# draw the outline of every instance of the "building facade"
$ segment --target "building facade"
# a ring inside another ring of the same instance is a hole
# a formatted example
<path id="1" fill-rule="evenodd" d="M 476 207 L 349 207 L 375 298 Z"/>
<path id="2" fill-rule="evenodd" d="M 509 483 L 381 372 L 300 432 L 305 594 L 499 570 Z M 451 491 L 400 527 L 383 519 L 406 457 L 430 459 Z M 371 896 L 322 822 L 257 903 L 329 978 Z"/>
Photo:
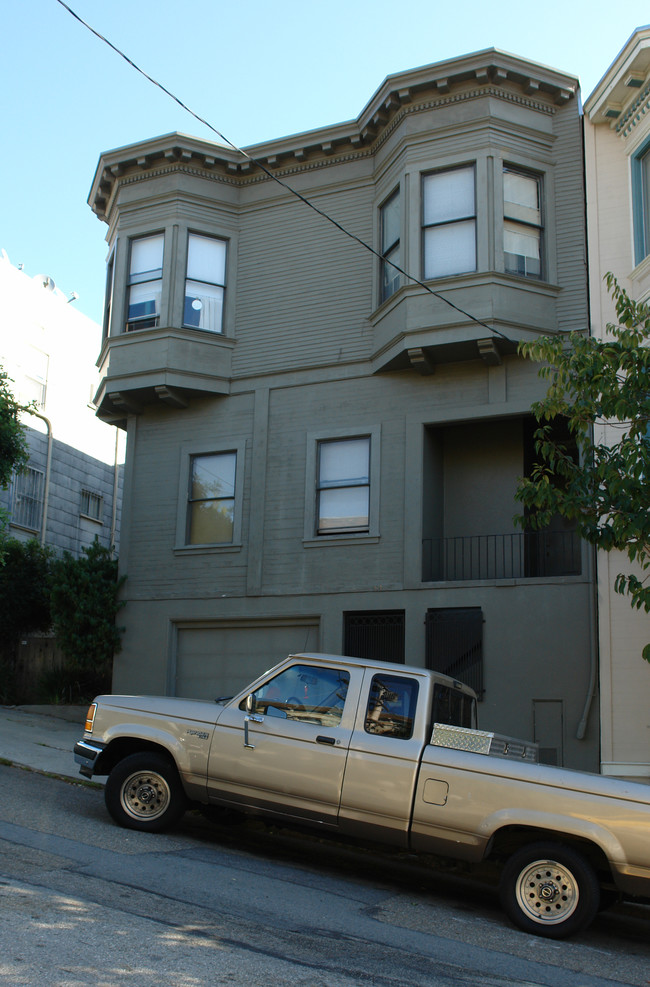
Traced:
<path id="1" fill-rule="evenodd" d="M 537 739 L 545 761 L 598 768 L 598 716 L 593 563 L 589 550 L 560 522 L 538 536 L 515 526 L 515 489 L 533 459 L 531 403 L 546 391 L 535 366 L 517 356 L 518 342 L 588 325 L 582 142 L 577 79 L 491 49 L 387 78 L 356 120 L 249 148 L 247 154 L 174 133 L 102 154 L 88 201 L 108 227 L 109 259 L 98 415 L 128 432 L 121 565 L 126 576 L 123 650 L 115 661 L 114 690 L 199 696 L 229 694 L 291 651 L 313 650 L 379 657 L 438 668 L 474 685 L 481 697 L 481 726 Z"/>
<path id="2" fill-rule="evenodd" d="M 584 111 L 587 203 L 592 334 L 605 339 L 607 323 L 616 322 L 616 313 L 603 278 L 612 271 L 626 291 L 638 301 L 650 301 L 650 27 L 636 29 L 585 103 Z M 650 616 L 631 610 L 629 599 L 614 592 L 616 574 L 631 571 L 631 564 L 621 552 L 598 553 L 598 598 L 601 686 L 602 773 L 650 779 L 650 669 L 641 657 L 643 646 L 650 641 Z M 617 428 L 605 425 L 599 428 L 596 439 L 605 443 L 617 441 Z"/>
<path id="3" fill-rule="evenodd" d="M 12 265 L 4 250 L 0 259 L 0 364 L 10 376 L 12 393 L 22 405 L 33 404 L 34 414 L 24 414 L 30 461 L 20 474 L 14 475 L 8 489 L 0 492 L 0 504 L 9 514 L 8 536 L 22 540 L 37 539 L 60 555 L 66 550 L 77 556 L 97 538 L 103 546 L 119 548 L 125 438 L 97 418 L 91 401 L 98 384 L 98 375 L 93 366 L 102 328 L 74 308 L 74 298 L 68 299 L 47 275 L 28 276 L 23 270 Z"/>

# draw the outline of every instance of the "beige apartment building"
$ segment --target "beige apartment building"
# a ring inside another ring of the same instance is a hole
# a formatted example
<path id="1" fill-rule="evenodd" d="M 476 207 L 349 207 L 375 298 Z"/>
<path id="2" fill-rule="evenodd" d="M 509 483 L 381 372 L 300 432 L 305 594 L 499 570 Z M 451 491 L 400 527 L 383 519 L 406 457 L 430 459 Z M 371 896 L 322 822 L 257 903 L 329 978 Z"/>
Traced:
<path id="1" fill-rule="evenodd" d="M 291 651 L 322 651 L 395 660 L 446 671 L 478 689 L 482 727 L 538 740 L 545 761 L 598 770 L 599 758 L 595 584 L 591 551 L 560 521 L 542 533 L 524 532 L 514 524 L 516 485 L 533 461 L 531 404 L 547 387 L 534 366 L 517 355 L 519 341 L 588 326 L 582 137 L 577 79 L 491 49 L 388 77 L 354 120 L 237 151 L 175 132 L 101 154 L 88 201 L 107 226 L 108 283 L 98 414 L 128 432 L 120 563 L 125 581 L 124 648 L 115 663 L 114 690 L 208 697 L 229 694 Z"/>
<path id="2" fill-rule="evenodd" d="M 607 323 L 616 321 L 616 313 L 602 277 L 611 270 L 634 299 L 650 301 L 650 26 L 635 30 L 585 103 L 585 141 L 590 290 L 592 333 L 603 338 Z M 601 765 L 602 773 L 650 779 L 650 667 L 641 658 L 642 647 L 650 640 L 650 616 L 631 610 L 629 599 L 613 592 L 617 573 L 630 571 L 630 563 L 623 554 L 614 552 L 597 555 L 602 744 Z M 617 429 L 604 425 L 595 438 L 603 442 L 616 441 Z"/>

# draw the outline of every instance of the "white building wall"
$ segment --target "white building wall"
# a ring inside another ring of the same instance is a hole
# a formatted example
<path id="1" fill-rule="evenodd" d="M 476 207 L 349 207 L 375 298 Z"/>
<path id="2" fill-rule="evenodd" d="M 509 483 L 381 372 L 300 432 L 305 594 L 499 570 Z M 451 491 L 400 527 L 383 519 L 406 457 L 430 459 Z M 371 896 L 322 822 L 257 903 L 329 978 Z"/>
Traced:
<path id="1" fill-rule="evenodd" d="M 639 102 L 650 81 L 650 28 L 637 29 L 585 104 L 585 149 L 591 316 L 592 334 L 604 339 L 607 323 L 616 321 L 616 311 L 603 277 L 611 271 L 625 290 L 636 300 L 650 300 L 650 255 L 635 266 L 631 158 L 650 136 L 650 112 L 638 113 L 629 126 L 619 126 L 632 105 Z M 601 703 L 601 769 L 604 774 L 650 779 L 650 665 L 641 658 L 643 648 L 650 640 L 650 615 L 631 609 L 629 598 L 614 592 L 616 575 L 635 571 L 625 554 L 618 552 L 600 553 L 598 557 L 598 595 Z M 595 439 L 606 443 L 616 441 L 618 430 L 606 425 L 597 428 Z M 644 82 L 630 87 L 632 74 Z"/>

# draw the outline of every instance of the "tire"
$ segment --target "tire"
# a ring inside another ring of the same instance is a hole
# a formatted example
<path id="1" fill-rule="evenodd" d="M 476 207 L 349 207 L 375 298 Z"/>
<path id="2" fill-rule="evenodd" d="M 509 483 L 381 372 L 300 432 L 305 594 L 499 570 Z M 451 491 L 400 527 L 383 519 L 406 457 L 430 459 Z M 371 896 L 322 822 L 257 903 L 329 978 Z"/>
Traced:
<path id="1" fill-rule="evenodd" d="M 146 832 L 161 832 L 171 827 L 185 812 L 187 801 L 175 766 L 166 756 L 153 752 L 141 752 L 126 757 L 113 768 L 108 777 L 105 788 L 105 804 L 114 821 L 123 827 Z"/>
<path id="2" fill-rule="evenodd" d="M 598 911 L 600 900 L 599 884 L 595 872 L 585 858 L 573 848 L 554 843 L 541 842 L 526 846 L 514 854 L 506 863 L 502 873 L 500 894 L 502 906 L 512 922 L 525 932 L 548 938 L 559 939 L 572 935 L 589 925 Z"/>

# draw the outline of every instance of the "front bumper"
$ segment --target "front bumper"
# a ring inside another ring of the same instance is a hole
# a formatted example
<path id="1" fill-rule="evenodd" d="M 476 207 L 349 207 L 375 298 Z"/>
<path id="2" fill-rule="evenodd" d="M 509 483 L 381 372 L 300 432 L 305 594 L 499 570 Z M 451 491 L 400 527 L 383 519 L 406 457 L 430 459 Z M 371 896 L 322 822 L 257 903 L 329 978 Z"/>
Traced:
<path id="1" fill-rule="evenodd" d="M 106 745 L 102 743 L 94 741 L 82 739 L 75 744 L 74 751 L 75 762 L 80 765 L 79 772 L 83 777 L 92 778 L 94 771 L 94 766 L 98 758 L 103 751 Z"/>

